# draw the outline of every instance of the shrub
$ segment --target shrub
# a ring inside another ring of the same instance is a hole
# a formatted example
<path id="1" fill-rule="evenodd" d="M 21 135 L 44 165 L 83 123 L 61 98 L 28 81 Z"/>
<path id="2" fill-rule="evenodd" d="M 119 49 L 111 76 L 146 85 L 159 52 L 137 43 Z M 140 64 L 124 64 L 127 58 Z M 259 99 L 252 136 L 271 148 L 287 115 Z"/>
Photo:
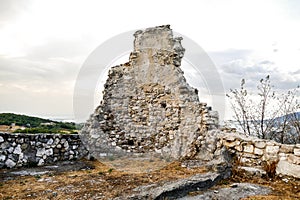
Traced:
<path id="1" fill-rule="evenodd" d="M 263 163 L 263 169 L 266 171 L 267 177 L 272 178 L 274 178 L 276 174 L 276 169 L 278 161 L 265 161 L 267 162 Z"/>

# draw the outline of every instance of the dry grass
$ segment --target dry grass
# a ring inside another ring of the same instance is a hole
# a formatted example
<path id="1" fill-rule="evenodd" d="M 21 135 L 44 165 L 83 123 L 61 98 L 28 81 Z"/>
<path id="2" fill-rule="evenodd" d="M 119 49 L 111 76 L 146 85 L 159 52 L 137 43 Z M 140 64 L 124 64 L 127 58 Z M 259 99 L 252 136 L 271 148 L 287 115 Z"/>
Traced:
<path id="1" fill-rule="evenodd" d="M 5 181 L 0 184 L 0 199 L 38 199 L 42 200 L 47 199 L 107 199 L 130 193 L 135 188 L 142 185 L 146 185 L 163 181 L 169 181 L 177 179 L 184 178 L 200 173 L 206 172 L 205 168 L 188 169 L 181 167 L 181 163 L 177 162 L 173 162 L 159 170 L 148 172 L 143 172 L 137 173 L 140 169 L 140 164 L 132 163 L 127 167 L 132 169 L 128 172 L 124 167 L 122 171 L 112 168 L 112 165 L 116 165 L 120 164 L 115 160 L 111 166 L 95 161 L 87 161 L 96 168 L 89 170 L 72 171 L 56 174 L 51 174 L 40 176 L 27 176 L 18 178 L 14 180 Z M 236 172 L 233 176 L 226 180 L 221 181 L 217 187 L 228 187 L 231 183 L 240 182 L 244 182 L 255 183 L 273 188 L 272 194 L 261 196 L 249 197 L 244 199 L 272 200 L 283 199 L 300 199 L 300 180 L 298 179 L 276 177 L 272 178 L 266 177 L 262 178 L 250 176 L 241 170 Z M 160 161 L 148 161 L 153 165 L 161 165 Z M 129 164 L 125 160 L 123 164 Z"/>
<path id="2" fill-rule="evenodd" d="M 274 178 L 276 174 L 276 168 L 278 161 L 275 161 L 269 162 L 268 161 L 263 164 L 263 168 L 266 172 L 267 173 L 267 177 L 272 178 Z"/>
<path id="3" fill-rule="evenodd" d="M 290 177 L 282 177 L 276 176 L 273 172 L 273 163 L 270 163 L 268 167 L 270 171 L 270 173 L 265 176 L 261 177 L 258 177 L 250 175 L 244 171 L 240 169 L 233 174 L 230 178 L 226 180 L 222 180 L 219 185 L 229 185 L 233 183 L 239 182 L 252 183 L 261 185 L 266 186 L 272 189 L 272 193 L 268 195 L 261 195 L 249 197 L 243 199 L 252 200 L 282 200 L 295 200 L 299 200 L 300 198 L 300 179 L 298 179 Z"/>
<path id="4" fill-rule="evenodd" d="M 168 181 L 188 177 L 194 174 L 206 172 L 204 168 L 190 169 L 182 168 L 179 162 L 174 162 L 163 168 L 149 173 L 134 173 L 116 170 L 97 161 L 92 162 L 96 169 L 82 171 L 66 172 L 61 174 L 51 175 L 45 175 L 36 177 L 28 176 L 13 180 L 3 182 L 0 187 L 0 199 L 26 199 L 97 199 L 107 199 L 120 196 L 121 194 L 125 194 L 137 187 L 142 185 L 146 185 L 161 181 Z"/>

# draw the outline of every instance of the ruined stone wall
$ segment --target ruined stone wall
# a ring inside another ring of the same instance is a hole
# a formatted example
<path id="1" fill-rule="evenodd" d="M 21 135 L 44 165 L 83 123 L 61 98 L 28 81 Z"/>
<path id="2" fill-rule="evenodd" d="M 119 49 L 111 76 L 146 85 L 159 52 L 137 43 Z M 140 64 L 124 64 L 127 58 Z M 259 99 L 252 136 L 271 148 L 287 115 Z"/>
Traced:
<path id="1" fill-rule="evenodd" d="M 94 113 L 86 123 L 80 134 L 83 142 L 95 157 L 106 157 L 112 155 L 121 155 L 133 153 L 147 153 L 151 152 L 175 158 L 189 156 L 192 154 L 191 147 L 199 136 L 205 134 L 206 130 L 218 127 L 218 115 L 203 103 L 199 103 L 198 91 L 187 83 L 183 72 L 180 67 L 182 57 L 184 53 L 184 49 L 181 45 L 182 38 L 174 38 L 171 30 L 169 26 L 161 26 L 135 32 L 134 49 L 130 56 L 129 62 L 124 64 L 113 67 L 109 70 L 108 76 L 103 94 L 103 99 Z"/>
<path id="2" fill-rule="evenodd" d="M 221 132 L 219 135 L 219 148 L 223 145 L 231 152 L 235 154 L 239 159 L 240 163 L 244 166 L 255 167 L 261 168 L 264 164 L 264 162 L 272 163 L 273 162 L 278 162 L 276 172 L 279 174 L 289 175 L 300 178 L 300 144 L 290 144 L 292 145 L 278 143 L 271 140 L 266 140 L 260 139 L 253 137 L 248 137 L 235 133 L 227 133 Z"/>
<path id="3" fill-rule="evenodd" d="M 0 133 L 0 168 L 7 167 L 9 168 L 27 166 L 41 166 L 46 164 L 50 164 L 58 161 L 75 160 L 83 157 L 87 152 L 80 140 L 79 135 L 75 134 L 33 134 L 13 133 L 15 134 L 7 133 Z"/>

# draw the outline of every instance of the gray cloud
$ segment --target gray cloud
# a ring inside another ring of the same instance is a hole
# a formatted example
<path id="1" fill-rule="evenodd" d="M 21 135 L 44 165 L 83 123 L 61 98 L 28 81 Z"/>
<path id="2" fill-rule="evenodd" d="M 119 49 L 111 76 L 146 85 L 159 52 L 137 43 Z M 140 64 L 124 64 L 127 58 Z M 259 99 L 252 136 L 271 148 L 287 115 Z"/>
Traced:
<path id="1" fill-rule="evenodd" d="M 52 115 L 61 116 L 72 116 L 72 106 L 73 86 L 79 68 L 78 64 L 58 59 L 46 60 L 42 62 L 25 58 L 10 58 L 1 56 L 0 59 L 0 108 L 1 112 L 7 111 L 9 112 L 26 113 L 24 114 L 33 113 L 36 115 L 48 117 Z"/>
<path id="2" fill-rule="evenodd" d="M 266 60 L 254 62 L 248 60 L 251 56 L 252 50 L 244 50 L 230 49 L 225 51 L 219 52 L 210 52 L 209 54 L 210 56 L 216 64 L 219 72 L 222 78 L 223 83 L 224 87 L 227 92 L 231 89 L 238 88 L 240 84 L 241 79 L 245 79 L 247 86 L 251 89 L 255 90 L 258 83 L 261 78 L 265 78 L 269 74 L 271 78 L 271 83 L 274 85 L 275 89 L 282 90 L 284 91 L 290 89 L 297 87 L 300 81 L 300 70 L 293 72 L 283 72 L 279 70 L 274 62 L 270 60 Z"/>
<path id="3" fill-rule="evenodd" d="M 243 60 L 236 60 L 225 64 L 220 67 L 222 72 L 221 72 L 223 80 L 224 86 L 227 90 L 239 87 L 241 79 L 245 79 L 248 87 L 251 89 L 255 90 L 261 78 L 265 78 L 265 77 L 270 74 L 271 82 L 276 90 L 286 90 L 290 89 L 295 88 L 300 81 L 300 76 L 295 76 L 292 72 L 288 73 L 284 73 L 280 71 L 275 67 L 273 65 L 271 61 L 266 61 L 255 63 L 251 65 L 247 65 Z"/>
<path id="4" fill-rule="evenodd" d="M 272 65 L 275 63 L 268 60 L 265 60 L 258 63 L 261 65 Z"/>
<path id="5" fill-rule="evenodd" d="M 217 65 L 221 65 L 225 63 L 227 63 L 233 60 L 238 60 L 236 59 L 244 58 L 253 52 L 252 50 L 246 49 L 227 49 L 229 50 L 214 52 L 208 52 L 209 55 L 212 59 Z"/>
<path id="6" fill-rule="evenodd" d="M 0 59 L 0 83 L 8 84 L 9 83 L 21 82 L 44 81 L 53 82 L 69 80 L 74 79 L 77 73 L 80 66 L 77 64 L 66 60 L 60 59 L 55 59 L 40 61 L 35 60 L 31 60 L 27 58 L 11 58 L 2 56 Z"/>
<path id="7" fill-rule="evenodd" d="M 62 38 L 50 38 L 43 44 L 36 46 L 33 47 L 29 49 L 27 54 L 26 57 L 30 59 L 40 60 L 44 60 L 50 58 L 55 58 L 60 57 L 70 59 L 72 59 L 78 56 L 87 55 L 92 48 L 95 44 L 93 43 L 91 39 L 86 36 L 87 37 L 82 37 L 74 39 Z"/>
<path id="8" fill-rule="evenodd" d="M 268 64 L 266 67 L 266 64 L 261 64 L 261 62 L 253 65 L 250 65 L 245 62 L 245 60 L 240 59 L 238 60 L 234 60 L 221 66 L 221 70 L 226 73 L 229 73 L 233 75 L 244 76 L 252 77 L 262 75 L 260 74 L 272 73 L 273 69 L 269 67 L 273 64 Z M 263 61 L 266 63 L 271 63 L 273 62 L 267 61 Z"/>
<path id="9" fill-rule="evenodd" d="M 292 73 L 295 75 L 299 75 L 298 74 L 300 75 L 300 69 Z"/>

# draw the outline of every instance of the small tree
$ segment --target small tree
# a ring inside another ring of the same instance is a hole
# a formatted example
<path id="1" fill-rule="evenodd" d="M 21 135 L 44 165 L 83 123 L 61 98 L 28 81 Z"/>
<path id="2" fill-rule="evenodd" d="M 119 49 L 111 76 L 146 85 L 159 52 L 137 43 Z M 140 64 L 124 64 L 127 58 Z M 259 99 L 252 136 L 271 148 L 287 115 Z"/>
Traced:
<path id="1" fill-rule="evenodd" d="M 274 91 L 270 81 L 270 76 L 269 75 L 265 78 L 261 79 L 257 87 L 257 94 L 251 94 L 245 87 L 246 82 L 243 78 L 241 81 L 240 89 L 231 89 L 227 97 L 229 97 L 231 106 L 234 114 L 234 117 L 242 131 L 247 135 L 253 135 L 263 139 L 271 138 L 283 143 L 285 140 L 291 140 L 291 135 L 289 134 L 293 129 L 293 135 L 297 135 L 297 139 L 293 139 L 293 142 L 300 141 L 299 122 L 299 116 L 296 112 L 300 107 L 297 99 L 297 95 L 299 91 L 299 87 L 282 94 L 276 93 Z"/>

